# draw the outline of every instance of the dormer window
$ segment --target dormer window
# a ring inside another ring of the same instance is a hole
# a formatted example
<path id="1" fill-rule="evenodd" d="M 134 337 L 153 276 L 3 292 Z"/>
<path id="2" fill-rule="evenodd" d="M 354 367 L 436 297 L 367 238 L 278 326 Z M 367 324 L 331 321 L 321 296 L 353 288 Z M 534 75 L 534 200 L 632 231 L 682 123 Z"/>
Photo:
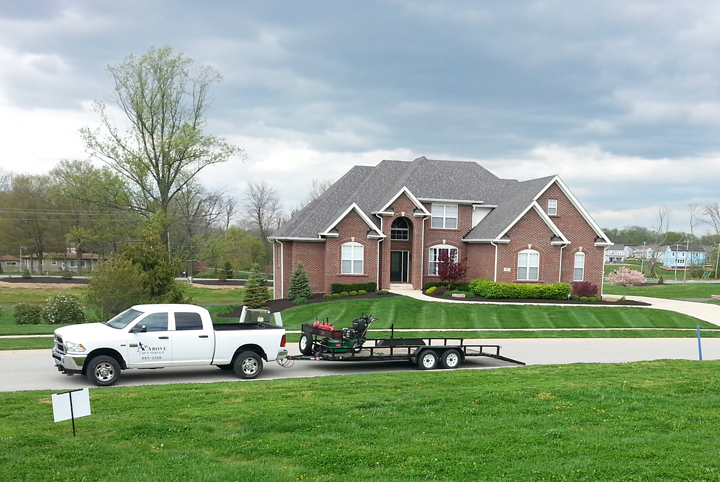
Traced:
<path id="1" fill-rule="evenodd" d="M 547 213 L 552 216 L 557 215 L 557 199 L 549 199 L 548 202 L 548 206 Z"/>

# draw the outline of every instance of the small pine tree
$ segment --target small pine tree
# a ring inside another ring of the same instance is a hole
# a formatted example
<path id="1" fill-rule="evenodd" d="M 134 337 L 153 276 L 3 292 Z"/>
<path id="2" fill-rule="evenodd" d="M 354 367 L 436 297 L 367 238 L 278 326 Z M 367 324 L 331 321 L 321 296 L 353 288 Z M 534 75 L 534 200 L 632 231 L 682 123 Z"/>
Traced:
<path id="1" fill-rule="evenodd" d="M 244 304 L 249 308 L 260 308 L 268 301 L 269 297 L 267 288 L 265 285 L 265 281 L 256 264 L 252 269 L 245 286 L 244 293 Z"/>
<path id="2" fill-rule="evenodd" d="M 230 261 L 226 262 L 224 266 L 224 270 L 226 277 L 225 279 L 233 279 L 233 267 Z"/>
<path id="3" fill-rule="evenodd" d="M 303 263 L 299 263 L 293 273 L 291 278 L 287 296 L 288 300 L 294 300 L 298 298 L 302 298 L 309 299 L 312 295 L 311 289 L 307 272 L 304 267 Z"/>

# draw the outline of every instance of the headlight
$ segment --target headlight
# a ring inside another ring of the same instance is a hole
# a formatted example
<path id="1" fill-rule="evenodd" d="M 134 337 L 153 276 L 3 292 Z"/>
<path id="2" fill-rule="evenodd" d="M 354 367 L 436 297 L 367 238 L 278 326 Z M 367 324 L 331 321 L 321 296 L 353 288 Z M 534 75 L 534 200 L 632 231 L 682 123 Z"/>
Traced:
<path id="1" fill-rule="evenodd" d="M 64 342 L 66 349 L 67 352 L 83 352 L 86 350 L 84 346 L 82 344 L 70 342 L 71 341 L 66 341 Z"/>

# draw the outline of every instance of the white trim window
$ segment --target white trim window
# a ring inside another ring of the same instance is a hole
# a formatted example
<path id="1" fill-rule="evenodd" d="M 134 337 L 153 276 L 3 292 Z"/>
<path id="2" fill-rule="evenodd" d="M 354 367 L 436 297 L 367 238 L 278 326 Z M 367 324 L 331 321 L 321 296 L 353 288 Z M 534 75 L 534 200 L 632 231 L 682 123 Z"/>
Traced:
<path id="1" fill-rule="evenodd" d="M 557 199 L 549 199 L 548 201 L 548 205 L 547 214 L 552 216 L 557 215 L 558 211 L 558 204 Z"/>
<path id="2" fill-rule="evenodd" d="M 525 281 L 537 281 L 539 278 L 539 252 L 531 249 L 523 250 L 518 253 L 517 279 Z"/>
<path id="3" fill-rule="evenodd" d="M 364 247 L 361 243 L 350 242 L 342 245 L 341 250 L 341 274 L 363 274 L 364 270 Z"/>
<path id="4" fill-rule="evenodd" d="M 438 268 L 440 253 L 444 251 L 448 253 L 449 256 L 453 262 L 457 263 L 458 255 L 458 251 L 455 247 L 447 245 L 437 245 L 439 246 L 430 247 L 429 252 L 428 261 L 429 259 L 428 274 L 431 275 L 438 275 Z"/>
<path id="5" fill-rule="evenodd" d="M 409 232 L 410 232 L 408 220 L 403 217 L 401 217 L 394 220 L 391 226 L 391 240 L 405 241 L 409 240 Z"/>
<path id="6" fill-rule="evenodd" d="M 574 261 L 574 268 L 573 281 L 584 281 L 585 257 L 585 253 L 579 252 L 575 254 Z"/>
<path id="7" fill-rule="evenodd" d="M 431 223 L 431 228 L 446 229 L 457 229 L 458 225 L 458 205 L 438 204 L 432 204 Z"/>

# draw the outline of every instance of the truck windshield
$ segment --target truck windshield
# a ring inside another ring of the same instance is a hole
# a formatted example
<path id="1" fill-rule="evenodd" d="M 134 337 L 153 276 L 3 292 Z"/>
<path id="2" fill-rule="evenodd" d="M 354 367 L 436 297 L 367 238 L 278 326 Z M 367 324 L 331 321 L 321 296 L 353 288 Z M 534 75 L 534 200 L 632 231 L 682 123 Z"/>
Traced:
<path id="1" fill-rule="evenodd" d="M 136 310 L 132 309 L 128 309 L 113 318 L 106 323 L 106 325 L 117 329 L 121 329 L 126 327 L 130 323 L 137 318 L 143 314 L 143 312 Z"/>

